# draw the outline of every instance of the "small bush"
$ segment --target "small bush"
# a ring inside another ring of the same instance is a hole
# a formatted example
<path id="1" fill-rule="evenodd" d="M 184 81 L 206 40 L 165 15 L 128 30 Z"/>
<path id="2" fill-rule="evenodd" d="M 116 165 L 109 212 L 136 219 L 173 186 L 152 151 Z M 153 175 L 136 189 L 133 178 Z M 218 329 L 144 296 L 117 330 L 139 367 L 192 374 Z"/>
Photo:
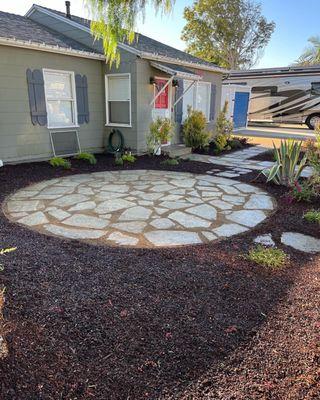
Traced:
<path id="1" fill-rule="evenodd" d="M 124 162 L 122 158 L 123 157 L 118 157 L 120 158 L 116 158 L 115 161 L 115 165 L 118 166 L 123 166 Z"/>
<path id="2" fill-rule="evenodd" d="M 136 159 L 132 154 L 123 154 L 121 158 L 122 158 L 123 162 L 126 162 L 133 163 L 137 160 Z"/>
<path id="3" fill-rule="evenodd" d="M 218 134 L 214 139 L 214 141 L 216 148 L 218 152 L 221 152 L 226 149 L 228 141 L 228 137 L 224 134 Z"/>
<path id="4" fill-rule="evenodd" d="M 53 157 L 55 158 L 51 158 L 49 162 L 52 167 L 56 168 L 60 167 L 66 169 L 70 169 L 71 167 L 71 163 L 70 161 L 65 159 L 61 157 Z"/>
<path id="5" fill-rule="evenodd" d="M 284 266 L 288 260 L 288 256 L 283 250 L 275 248 L 266 248 L 261 245 L 257 245 L 256 247 L 250 250 L 246 258 L 251 261 L 263 266 L 276 269 Z"/>
<path id="6" fill-rule="evenodd" d="M 96 158 L 93 154 L 85 152 L 81 152 L 75 156 L 76 159 L 85 161 L 92 165 L 95 165 L 97 163 L 97 159 Z"/>
<path id="7" fill-rule="evenodd" d="M 302 201 L 311 202 L 313 198 L 315 195 L 312 185 L 307 181 L 303 181 L 302 183 L 296 182 L 295 183 L 293 187 L 291 192 L 292 196 L 295 200 L 299 202 Z"/>
<path id="8" fill-rule="evenodd" d="M 229 139 L 233 131 L 233 125 L 232 121 L 228 119 L 226 115 L 227 115 L 228 102 L 226 101 L 222 110 L 219 112 L 216 123 L 215 128 L 216 135 L 225 135 Z"/>
<path id="9" fill-rule="evenodd" d="M 228 141 L 228 145 L 232 148 L 230 149 L 242 149 L 243 147 L 243 145 L 239 139 L 237 139 L 233 138 Z"/>
<path id="10" fill-rule="evenodd" d="M 169 158 L 170 159 L 167 159 L 161 162 L 162 165 L 172 166 L 176 166 L 179 165 L 179 161 L 177 159 L 173 159 Z"/>
<path id="11" fill-rule="evenodd" d="M 172 136 L 173 136 L 175 125 L 169 118 L 162 118 L 158 117 L 156 120 L 151 123 L 149 128 L 150 132 L 147 138 L 147 146 L 150 153 L 154 154 L 160 149 L 162 144 L 169 142 Z"/>
<path id="12" fill-rule="evenodd" d="M 183 133 L 184 141 L 187 147 L 191 147 L 194 150 L 198 149 L 202 149 L 208 146 L 211 135 L 206 129 L 207 120 L 203 112 L 196 110 L 192 110 L 191 107 L 188 107 L 188 115 L 183 125 Z"/>
<path id="13" fill-rule="evenodd" d="M 307 212 L 303 215 L 303 218 L 307 221 L 311 223 L 318 223 L 320 226 L 320 210 L 311 210 Z"/>

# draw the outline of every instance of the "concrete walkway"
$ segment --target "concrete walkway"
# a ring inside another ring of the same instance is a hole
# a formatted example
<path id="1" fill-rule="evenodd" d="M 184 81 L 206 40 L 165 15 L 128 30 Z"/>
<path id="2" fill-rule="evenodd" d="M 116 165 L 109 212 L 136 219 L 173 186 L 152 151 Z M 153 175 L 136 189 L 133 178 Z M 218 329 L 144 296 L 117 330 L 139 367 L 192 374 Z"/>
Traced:
<path id="1" fill-rule="evenodd" d="M 264 220 L 275 207 L 275 202 L 269 195 L 256 187 L 223 177 L 206 174 L 199 175 L 177 172 L 146 170 L 132 170 L 128 171 L 113 171 L 71 176 L 42 182 L 22 189 L 7 199 L 4 210 L 7 217 L 16 222 L 44 233 L 71 239 L 93 240 L 100 243 L 117 246 L 151 247 L 176 246 L 210 242 L 223 237 L 227 237 L 247 231 Z"/>

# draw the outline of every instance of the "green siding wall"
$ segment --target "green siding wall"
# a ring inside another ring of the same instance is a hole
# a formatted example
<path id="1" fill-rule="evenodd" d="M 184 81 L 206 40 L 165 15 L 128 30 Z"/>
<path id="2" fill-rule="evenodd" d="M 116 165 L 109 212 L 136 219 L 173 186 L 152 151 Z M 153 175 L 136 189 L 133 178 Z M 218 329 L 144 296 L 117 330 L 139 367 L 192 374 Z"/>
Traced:
<path id="1" fill-rule="evenodd" d="M 53 156 L 50 142 L 49 131 L 46 127 L 31 124 L 26 76 L 27 68 L 35 69 L 50 68 L 71 71 L 87 76 L 88 82 L 88 91 L 90 118 L 89 124 L 83 124 L 78 128 L 80 141 L 83 150 L 90 151 L 101 151 L 103 147 L 105 128 L 105 103 L 103 69 L 105 65 L 100 61 L 45 52 L 5 46 L 0 46 L 0 158 L 6 162 L 47 159 Z"/>

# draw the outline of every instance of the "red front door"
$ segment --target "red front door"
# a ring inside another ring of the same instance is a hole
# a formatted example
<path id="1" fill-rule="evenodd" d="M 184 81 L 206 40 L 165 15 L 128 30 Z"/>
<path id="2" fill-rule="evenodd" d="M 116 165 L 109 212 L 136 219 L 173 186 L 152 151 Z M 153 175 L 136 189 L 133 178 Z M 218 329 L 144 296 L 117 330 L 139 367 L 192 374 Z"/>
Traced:
<path id="1" fill-rule="evenodd" d="M 160 109 L 168 109 L 169 107 L 169 84 L 165 89 L 157 98 L 155 102 L 155 108 Z M 156 79 L 155 92 L 156 96 L 167 83 L 167 80 L 163 79 Z"/>

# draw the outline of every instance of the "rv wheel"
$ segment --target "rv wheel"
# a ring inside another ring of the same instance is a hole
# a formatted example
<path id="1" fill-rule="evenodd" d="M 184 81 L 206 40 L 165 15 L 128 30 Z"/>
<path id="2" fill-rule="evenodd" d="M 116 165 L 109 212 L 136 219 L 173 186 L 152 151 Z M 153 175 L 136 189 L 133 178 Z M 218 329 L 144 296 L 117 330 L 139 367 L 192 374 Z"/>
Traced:
<path id="1" fill-rule="evenodd" d="M 309 128 L 310 129 L 314 130 L 317 124 L 320 124 L 320 114 L 312 114 L 307 118 L 305 123 Z"/>

